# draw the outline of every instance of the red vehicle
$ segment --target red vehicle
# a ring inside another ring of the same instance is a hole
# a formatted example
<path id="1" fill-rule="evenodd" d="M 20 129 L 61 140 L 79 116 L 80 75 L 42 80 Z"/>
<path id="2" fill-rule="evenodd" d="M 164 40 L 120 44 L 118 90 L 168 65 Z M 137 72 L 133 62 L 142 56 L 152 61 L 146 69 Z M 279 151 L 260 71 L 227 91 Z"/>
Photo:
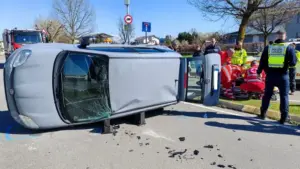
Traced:
<path id="1" fill-rule="evenodd" d="M 17 49 L 23 46 L 23 45 L 37 43 L 46 43 L 46 34 L 44 31 L 40 30 L 21 30 L 16 28 L 11 30 L 5 29 L 3 33 L 3 39 L 4 49 L 6 60 L 12 52 Z"/>

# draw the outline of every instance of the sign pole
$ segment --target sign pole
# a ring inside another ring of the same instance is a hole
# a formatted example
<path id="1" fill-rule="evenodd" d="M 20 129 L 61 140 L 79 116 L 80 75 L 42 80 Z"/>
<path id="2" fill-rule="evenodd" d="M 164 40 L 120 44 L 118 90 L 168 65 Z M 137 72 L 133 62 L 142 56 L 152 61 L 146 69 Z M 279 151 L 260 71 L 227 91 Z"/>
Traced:
<path id="1" fill-rule="evenodd" d="M 146 44 L 148 44 L 147 33 L 148 29 L 148 25 L 145 25 L 146 30 L 145 33 Z"/>
<path id="2" fill-rule="evenodd" d="M 148 44 L 147 36 L 147 32 L 145 32 L 146 44 Z"/>
<path id="3" fill-rule="evenodd" d="M 125 0 L 126 10 L 127 8 L 126 12 L 128 16 L 129 14 L 129 9 L 130 1 L 129 0 Z M 129 25 L 127 22 L 127 40 L 129 45 L 130 43 L 129 40 L 130 42 L 129 33 Z"/>

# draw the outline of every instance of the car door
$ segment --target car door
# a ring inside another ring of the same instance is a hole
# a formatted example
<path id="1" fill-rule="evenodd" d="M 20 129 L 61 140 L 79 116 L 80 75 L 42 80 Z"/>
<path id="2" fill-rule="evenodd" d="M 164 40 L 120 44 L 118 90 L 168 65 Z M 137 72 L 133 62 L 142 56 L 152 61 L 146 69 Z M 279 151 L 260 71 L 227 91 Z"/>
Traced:
<path id="1" fill-rule="evenodd" d="M 200 57 L 182 58 L 181 58 L 179 78 L 179 100 L 181 101 L 196 102 L 200 103 L 202 102 L 201 98 L 202 94 L 203 66 L 203 56 L 198 56 Z"/>
<path id="2" fill-rule="evenodd" d="M 221 62 L 220 55 L 216 53 L 211 54 L 203 55 L 197 57 L 187 58 L 182 58 L 181 61 L 179 77 L 180 81 L 179 82 L 179 100 L 182 101 L 201 103 L 208 106 L 214 106 L 218 104 L 220 91 L 220 76 Z"/>

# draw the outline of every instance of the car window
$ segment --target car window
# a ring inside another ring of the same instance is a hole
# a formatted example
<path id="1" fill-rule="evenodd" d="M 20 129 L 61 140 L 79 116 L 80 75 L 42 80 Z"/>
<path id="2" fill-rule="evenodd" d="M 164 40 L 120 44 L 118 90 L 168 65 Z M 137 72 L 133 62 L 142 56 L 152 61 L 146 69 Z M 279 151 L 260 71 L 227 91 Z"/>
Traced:
<path id="1" fill-rule="evenodd" d="M 63 113 L 64 117 L 73 122 L 81 122 L 98 120 L 109 117 L 111 112 L 109 101 L 108 71 L 108 61 L 100 57 L 86 54 L 70 53 L 66 58 L 63 65 L 62 78 L 61 82 L 62 90 L 62 95 L 64 108 Z"/>
<path id="2" fill-rule="evenodd" d="M 66 59 L 64 63 L 64 75 L 67 76 L 84 76 L 88 74 L 90 65 L 92 61 L 87 55 L 81 54 L 70 54 Z"/>

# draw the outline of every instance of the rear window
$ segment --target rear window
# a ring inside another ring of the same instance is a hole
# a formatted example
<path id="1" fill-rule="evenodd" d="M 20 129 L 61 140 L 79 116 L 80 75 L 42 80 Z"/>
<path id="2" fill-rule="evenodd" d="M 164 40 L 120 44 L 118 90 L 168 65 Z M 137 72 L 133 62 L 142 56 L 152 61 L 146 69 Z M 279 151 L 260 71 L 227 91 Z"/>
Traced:
<path id="1" fill-rule="evenodd" d="M 157 49 L 159 48 L 151 48 L 135 47 L 89 47 L 86 49 L 93 50 L 108 52 L 121 52 L 125 53 L 129 52 L 146 53 L 154 53 L 171 52 L 175 52 L 169 49 L 161 48 Z"/>

